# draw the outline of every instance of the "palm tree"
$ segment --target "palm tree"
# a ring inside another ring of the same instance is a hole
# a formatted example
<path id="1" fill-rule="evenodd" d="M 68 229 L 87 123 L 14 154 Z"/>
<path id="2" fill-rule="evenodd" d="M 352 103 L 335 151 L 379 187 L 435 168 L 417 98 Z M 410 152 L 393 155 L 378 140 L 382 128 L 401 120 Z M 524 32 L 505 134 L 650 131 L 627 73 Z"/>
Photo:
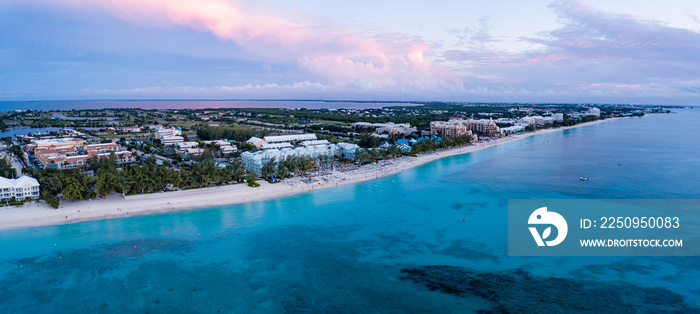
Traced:
<path id="1" fill-rule="evenodd" d="M 280 162 L 278 165 L 277 174 L 278 174 L 280 178 L 285 178 L 289 175 L 290 171 L 289 170 L 283 162 Z"/>
<path id="2" fill-rule="evenodd" d="M 240 182 L 243 180 L 246 173 L 243 161 L 239 159 L 236 160 L 232 162 L 230 162 L 228 167 L 232 170 L 234 180 Z"/>
<path id="3" fill-rule="evenodd" d="M 262 167 L 261 170 L 261 174 L 264 179 L 268 180 L 273 176 L 274 176 L 276 171 L 277 165 L 276 167 L 275 157 L 272 157 L 272 158 L 265 162 Z"/>
<path id="4" fill-rule="evenodd" d="M 307 173 L 313 169 L 314 165 L 313 161 L 311 158 L 307 157 L 303 157 L 301 160 L 300 167 L 301 172 L 302 170 L 302 175 Z"/>

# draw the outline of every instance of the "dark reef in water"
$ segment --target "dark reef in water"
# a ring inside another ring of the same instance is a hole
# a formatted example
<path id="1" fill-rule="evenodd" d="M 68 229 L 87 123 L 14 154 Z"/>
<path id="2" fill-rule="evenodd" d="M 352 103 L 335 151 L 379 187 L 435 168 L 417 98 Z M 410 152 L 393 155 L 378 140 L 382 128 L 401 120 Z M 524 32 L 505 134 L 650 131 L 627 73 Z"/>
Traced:
<path id="1" fill-rule="evenodd" d="M 546 278 L 534 276 L 523 270 L 519 270 L 500 273 L 481 272 L 453 266 L 423 266 L 414 268 L 406 268 L 401 271 L 401 279 L 424 285 L 429 289 L 460 297 L 475 296 L 481 297 L 493 302 L 495 308 L 482 311 L 504 313 L 537 311 L 546 313 L 555 312 L 559 313 L 578 312 L 598 313 L 603 312 L 628 313 L 700 313 L 700 309 L 692 307 L 684 301 L 683 296 L 663 288 L 649 288 L 627 283 L 607 283 L 550 277 Z"/>

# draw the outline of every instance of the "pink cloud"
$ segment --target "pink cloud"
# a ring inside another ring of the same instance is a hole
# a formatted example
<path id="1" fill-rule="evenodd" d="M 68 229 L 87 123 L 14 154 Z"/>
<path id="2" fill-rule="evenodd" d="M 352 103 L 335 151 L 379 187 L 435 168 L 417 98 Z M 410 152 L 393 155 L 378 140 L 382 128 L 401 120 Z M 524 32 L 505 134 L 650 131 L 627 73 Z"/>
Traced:
<path id="1" fill-rule="evenodd" d="M 320 57 L 304 58 L 300 61 L 301 65 L 311 72 L 329 80 L 334 84 L 340 86 L 347 86 L 366 89 L 377 90 L 385 89 L 400 90 L 408 89 L 429 90 L 447 87 L 452 77 L 449 72 L 434 66 L 424 58 L 423 54 L 428 48 L 424 46 L 419 45 L 409 47 L 404 55 L 390 54 L 382 54 L 361 60 L 355 60 L 351 58 L 339 57 Z"/>
<path id="2" fill-rule="evenodd" d="M 414 40 L 408 41 L 395 35 L 382 37 L 347 31 L 337 27 L 323 27 L 309 22 L 253 11 L 234 1 L 224 0 L 63 0 L 82 8 L 96 5 L 127 22 L 148 27 L 169 28 L 173 26 L 183 26 L 202 32 L 210 33 L 223 40 L 230 40 L 257 58 L 274 62 L 297 63 L 319 77 L 340 84 L 366 84 L 375 87 L 420 86 L 434 86 L 436 80 L 448 77 L 445 70 L 434 67 L 423 55 L 430 47 Z"/>
<path id="3" fill-rule="evenodd" d="M 301 24 L 291 20 L 267 14 L 257 14 L 244 11 L 240 6 L 233 2 L 224 0 L 64 0 L 69 3 L 81 7 L 99 6 L 122 19 L 131 23 L 147 26 L 168 27 L 174 24 L 190 27 L 196 30 L 211 33 L 222 39 L 231 40 L 239 44 L 249 44 L 257 41 L 266 44 L 274 44 L 282 46 L 290 45 L 308 39 L 311 35 Z"/>

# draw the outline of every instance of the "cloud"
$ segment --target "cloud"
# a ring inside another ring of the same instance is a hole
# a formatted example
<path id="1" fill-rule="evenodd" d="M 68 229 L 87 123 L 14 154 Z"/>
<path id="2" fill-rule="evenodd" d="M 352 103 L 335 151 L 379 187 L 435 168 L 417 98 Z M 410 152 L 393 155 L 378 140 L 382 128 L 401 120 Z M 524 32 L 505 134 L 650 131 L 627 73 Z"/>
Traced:
<path id="1" fill-rule="evenodd" d="M 270 2 L 255 3 L 243 0 L 5 0 L 0 15 L 0 25 L 14 30 L 0 35 L 0 78 L 3 83 L 3 95 L 51 95 L 84 95 L 99 97 L 103 91 L 117 98 L 120 91 L 127 95 L 162 97 L 171 94 L 186 98 L 188 94 L 209 97 L 284 97 L 298 95 L 364 95 L 378 98 L 407 97 L 464 100 L 474 97 L 498 101 L 500 97 L 516 101 L 519 94 L 525 100 L 555 101 L 559 99 L 646 97 L 653 93 L 660 97 L 697 95 L 697 75 L 700 71 L 700 33 L 687 29 L 675 28 L 658 21 L 602 11 L 580 1 L 557 1 L 549 5 L 561 24 L 537 36 L 522 38 L 508 36 L 507 25 L 491 25 L 489 17 L 464 22 L 469 26 L 450 30 L 448 39 L 433 29 L 435 42 L 406 33 L 382 33 L 365 25 L 345 24 L 336 17 L 321 17 L 270 10 Z"/>
<path id="2" fill-rule="evenodd" d="M 374 89 L 417 88 L 431 88 L 437 85 L 436 81 L 450 75 L 446 74 L 440 77 L 434 74 L 447 71 L 436 67 L 423 57 L 430 46 L 414 38 L 395 34 L 381 35 L 351 32 L 336 26 L 317 25 L 310 21 L 302 21 L 253 10 L 234 1 L 224 0 L 64 0 L 78 8 L 93 7 L 97 6 L 132 24 L 149 27 L 164 28 L 183 26 L 202 32 L 210 33 L 222 40 L 230 41 L 263 61 L 288 63 L 295 63 L 319 79 L 343 86 L 363 86 Z"/>
<path id="3" fill-rule="evenodd" d="M 462 67 L 460 73 L 465 83 L 465 89 L 484 95 L 492 95 L 499 92 L 506 96 L 520 93 L 524 98 L 549 96 L 559 99 L 578 97 L 584 98 L 635 99 L 643 98 L 668 99 L 675 97 L 697 96 L 697 74 L 700 70 L 700 33 L 687 29 L 672 27 L 659 21 L 601 11 L 582 1 L 555 1 L 550 7 L 558 17 L 560 26 L 535 38 L 521 38 L 526 42 L 536 44 L 536 48 L 519 52 L 498 50 L 497 46 L 474 43 L 473 38 L 482 38 L 488 43 L 495 41 L 485 22 L 478 28 L 473 27 L 457 33 L 456 40 L 465 44 L 460 48 L 443 51 L 441 57 L 447 63 Z"/>
<path id="4" fill-rule="evenodd" d="M 548 33 L 544 38 L 529 40 L 546 46 L 549 53 L 556 54 L 563 58 L 609 59 L 614 58 L 622 58 L 641 59 L 647 61 L 658 60 L 665 61 L 670 59 L 696 63 L 700 61 L 700 33 L 685 29 L 670 27 L 659 21 L 638 18 L 634 16 L 610 13 L 598 10 L 582 2 L 566 0 L 554 2 L 551 6 L 565 26 Z"/>

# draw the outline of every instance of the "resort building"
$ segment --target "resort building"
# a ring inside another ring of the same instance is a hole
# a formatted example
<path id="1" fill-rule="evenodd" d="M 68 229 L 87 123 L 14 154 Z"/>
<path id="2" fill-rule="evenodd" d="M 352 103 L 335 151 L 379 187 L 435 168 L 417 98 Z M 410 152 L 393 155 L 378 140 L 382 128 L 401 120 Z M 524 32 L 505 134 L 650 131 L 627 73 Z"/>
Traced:
<path id="1" fill-rule="evenodd" d="M 87 159 L 91 156 L 85 155 L 77 155 L 73 156 L 68 156 L 59 161 L 58 162 L 54 161 L 56 165 L 56 169 L 62 170 L 63 169 L 73 169 L 87 167 Z M 45 168 L 52 168 L 52 165 L 46 165 Z"/>
<path id="2" fill-rule="evenodd" d="M 204 150 L 200 148 L 199 149 L 199 144 L 198 142 L 190 141 L 191 142 L 186 142 L 176 143 L 175 146 L 178 153 L 182 154 L 186 154 L 193 155 L 197 156 L 202 154 Z"/>
<path id="3" fill-rule="evenodd" d="M 410 123 L 401 123 L 397 124 L 389 122 L 390 123 L 375 123 L 361 122 L 357 122 L 352 124 L 353 128 L 358 129 L 369 129 L 374 130 L 375 133 L 380 134 L 386 134 L 393 135 L 400 134 L 409 135 L 415 132 L 417 132 L 417 128 L 411 126 Z"/>
<path id="4" fill-rule="evenodd" d="M 26 176 L 22 176 L 17 179 L 11 179 L 0 177 L 0 201 L 10 201 L 13 197 L 17 200 L 23 200 L 29 198 L 34 199 L 38 199 L 40 194 L 40 185 L 36 179 Z"/>
<path id="5" fill-rule="evenodd" d="M 466 135 L 471 135 L 472 132 L 468 130 L 465 124 L 465 121 L 461 119 L 455 119 L 453 118 L 447 121 L 434 121 L 430 123 L 430 135 L 435 136 L 439 136 L 443 137 L 450 138 L 458 137 Z"/>
<path id="6" fill-rule="evenodd" d="M 175 146 L 179 143 L 183 143 L 184 142 L 184 138 L 181 136 L 162 136 L 161 139 L 162 144 L 166 146 Z"/>
<path id="7" fill-rule="evenodd" d="M 157 126 L 155 129 L 156 138 L 169 137 L 180 136 L 182 133 L 181 128 L 164 128 L 161 126 Z"/>
<path id="8" fill-rule="evenodd" d="M 556 113 L 552 114 L 552 117 L 555 122 L 563 122 L 564 118 L 564 115 L 561 113 Z"/>
<path id="9" fill-rule="evenodd" d="M 411 125 L 406 123 L 404 127 L 404 125 L 400 126 L 392 126 L 377 128 L 375 131 L 376 133 L 381 134 L 398 135 L 396 134 L 410 135 L 416 132 L 417 128 L 409 126 Z"/>
<path id="10" fill-rule="evenodd" d="M 102 144 L 86 145 L 81 148 L 85 153 L 80 155 L 77 147 L 50 148 L 38 148 L 34 150 L 34 155 L 39 164 L 46 169 L 72 169 L 85 167 L 90 156 L 96 155 L 101 158 L 110 156 L 110 154 L 114 154 L 119 164 L 135 162 L 132 152 L 126 151 L 119 151 L 119 145 L 114 143 L 106 143 Z"/>
<path id="11" fill-rule="evenodd" d="M 228 146 L 220 146 L 220 153 L 225 155 L 228 154 L 232 154 L 237 152 L 238 150 L 237 146 L 231 145 L 230 146 L 230 142 Z"/>
<path id="12" fill-rule="evenodd" d="M 64 148 L 75 148 L 83 146 L 84 141 L 80 138 L 54 138 L 56 139 L 35 140 L 31 143 L 27 145 L 27 149 L 31 150 L 35 150 L 39 148 L 55 149 Z"/>
<path id="13" fill-rule="evenodd" d="M 528 117 L 524 117 L 518 122 L 523 123 L 537 127 L 540 127 L 545 125 L 545 121 L 544 117 L 540 116 L 526 116 Z"/>
<path id="14" fill-rule="evenodd" d="M 600 113 L 601 113 L 599 108 L 593 107 L 594 108 L 589 108 L 586 115 L 592 115 L 598 117 L 600 117 Z"/>
<path id="15" fill-rule="evenodd" d="M 231 144 L 233 143 L 223 140 L 218 140 L 214 141 L 206 141 L 203 143 L 208 144 L 215 144 L 219 146 L 219 149 L 220 153 L 225 155 L 234 153 L 238 151 L 238 148 L 235 146 Z"/>
<path id="16" fill-rule="evenodd" d="M 257 148 L 259 148 L 263 145 L 268 143 L 263 140 L 263 139 L 256 137 L 251 137 L 246 143 L 253 145 Z"/>
<path id="17" fill-rule="evenodd" d="M 198 148 L 199 147 L 199 143 L 197 142 L 191 141 L 189 142 L 182 142 L 178 143 L 175 145 L 178 149 L 179 152 L 182 152 L 187 150 L 190 149 Z"/>
<path id="18" fill-rule="evenodd" d="M 119 144 L 113 143 L 102 143 L 100 144 L 93 144 L 86 145 L 82 148 L 86 154 L 94 153 L 98 154 L 100 153 L 104 153 L 115 152 L 119 150 Z"/>
<path id="19" fill-rule="evenodd" d="M 252 152 L 243 152 L 241 155 L 246 170 L 257 175 L 261 175 L 261 170 L 263 165 L 274 158 L 276 162 L 291 157 L 307 157 L 315 160 L 324 157 L 340 157 L 348 159 L 354 159 L 354 154 L 359 147 L 356 144 L 342 143 L 323 145 L 316 146 L 278 149 L 270 149 L 262 151 Z"/>
<path id="20" fill-rule="evenodd" d="M 466 135 L 472 135 L 479 134 L 490 137 L 497 137 L 504 136 L 500 129 L 492 119 L 483 119 L 477 120 L 471 119 L 465 120 L 458 118 L 452 118 L 447 121 L 437 121 L 431 122 L 431 127 L 430 136 L 456 137 Z"/>
<path id="21" fill-rule="evenodd" d="M 278 143 L 285 142 L 302 141 L 317 140 L 316 134 L 309 133 L 307 134 L 297 134 L 287 135 L 271 136 L 267 136 L 262 139 L 268 144 Z"/>
<path id="22" fill-rule="evenodd" d="M 63 169 L 75 169 L 80 168 L 87 167 L 87 161 L 90 157 L 95 156 L 99 158 L 106 158 L 113 154 L 118 164 L 125 164 L 135 162 L 135 159 L 131 151 L 117 151 L 115 152 L 91 153 L 88 155 L 83 155 L 67 156 L 58 162 L 54 161 L 56 165 L 56 169 L 62 170 Z M 46 165 L 45 167 L 51 168 L 54 165 Z"/>
<path id="23" fill-rule="evenodd" d="M 300 144 L 304 147 L 319 146 L 332 144 L 327 140 L 314 140 L 312 141 L 305 141 Z"/>
<path id="24" fill-rule="evenodd" d="M 276 149 L 293 148 L 293 145 L 290 143 L 276 143 L 272 144 L 263 144 L 260 148 L 263 150 Z"/>
<path id="25" fill-rule="evenodd" d="M 515 125 L 507 127 L 501 128 L 500 129 L 502 133 L 507 134 L 513 134 L 526 131 L 527 124 L 515 124 Z"/>

